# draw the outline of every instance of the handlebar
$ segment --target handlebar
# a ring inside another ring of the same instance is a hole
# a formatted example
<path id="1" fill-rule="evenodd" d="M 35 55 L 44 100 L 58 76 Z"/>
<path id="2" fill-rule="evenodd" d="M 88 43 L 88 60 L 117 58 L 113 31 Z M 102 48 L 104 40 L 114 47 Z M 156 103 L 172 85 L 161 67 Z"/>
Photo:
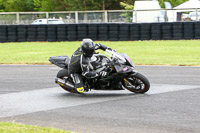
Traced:
<path id="1" fill-rule="evenodd" d="M 116 57 L 121 60 L 125 62 L 126 62 L 125 58 L 121 56 L 111 49 L 106 49 L 105 51 L 108 53 L 112 54 L 113 58 L 117 58 Z"/>

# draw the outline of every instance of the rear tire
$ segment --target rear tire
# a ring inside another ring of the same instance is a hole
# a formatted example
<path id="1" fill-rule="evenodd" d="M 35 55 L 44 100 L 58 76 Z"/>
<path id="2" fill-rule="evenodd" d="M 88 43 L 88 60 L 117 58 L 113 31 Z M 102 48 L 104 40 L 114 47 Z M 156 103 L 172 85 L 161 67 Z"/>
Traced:
<path id="1" fill-rule="evenodd" d="M 142 94 L 148 91 L 150 87 L 150 84 L 147 78 L 143 75 L 139 73 L 135 74 L 137 75 L 131 75 L 127 78 L 125 79 L 124 83 L 124 87 L 128 90 L 135 93 L 139 93 Z"/>
<path id="2" fill-rule="evenodd" d="M 57 78 L 63 79 L 67 79 L 65 78 L 69 77 L 68 70 L 64 69 L 60 70 L 57 74 Z M 70 92 L 71 93 L 75 93 L 75 90 L 70 89 L 72 88 L 68 88 L 64 86 L 59 85 L 61 86 L 59 87 L 61 87 L 66 91 Z M 67 82 L 70 82 L 72 84 L 74 83 L 70 81 L 72 80 L 71 79 Z"/>

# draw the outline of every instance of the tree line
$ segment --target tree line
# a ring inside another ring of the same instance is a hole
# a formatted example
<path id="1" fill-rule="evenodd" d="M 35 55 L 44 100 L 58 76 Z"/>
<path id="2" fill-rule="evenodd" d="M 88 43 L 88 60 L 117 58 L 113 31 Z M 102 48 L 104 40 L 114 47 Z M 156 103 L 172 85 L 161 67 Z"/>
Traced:
<path id="1" fill-rule="evenodd" d="M 0 0 L 0 12 L 20 12 L 39 11 L 77 11 L 96 10 L 119 10 L 123 9 L 127 6 L 132 6 L 133 8 L 135 0 Z M 188 0 L 158 0 L 162 8 L 163 6 L 164 8 L 164 1 L 167 1 L 171 3 L 173 7 L 174 7 Z M 125 4 L 126 6 L 123 5 Z"/>

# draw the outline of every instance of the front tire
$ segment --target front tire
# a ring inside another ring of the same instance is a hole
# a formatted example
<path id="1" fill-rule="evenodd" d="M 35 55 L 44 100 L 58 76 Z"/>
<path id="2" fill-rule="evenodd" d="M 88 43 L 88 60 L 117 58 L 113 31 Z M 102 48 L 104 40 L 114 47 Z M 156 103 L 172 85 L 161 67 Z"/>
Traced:
<path id="1" fill-rule="evenodd" d="M 59 78 L 63 80 L 67 79 L 68 78 L 69 79 L 68 82 L 70 82 L 72 84 L 74 83 L 70 80 L 72 79 L 70 79 L 69 78 L 68 70 L 64 69 L 60 70 L 57 74 L 57 78 Z M 70 88 L 68 88 L 64 86 L 59 85 L 61 86 L 59 87 L 61 87 L 66 91 L 70 92 L 71 93 L 75 93 L 75 91 Z"/>
<path id="2" fill-rule="evenodd" d="M 141 93 L 141 94 L 145 93 L 149 90 L 150 86 L 150 84 L 147 78 L 143 75 L 139 73 L 135 74 L 137 75 L 131 75 L 128 77 L 124 79 L 124 87 L 128 90 L 135 93 Z"/>

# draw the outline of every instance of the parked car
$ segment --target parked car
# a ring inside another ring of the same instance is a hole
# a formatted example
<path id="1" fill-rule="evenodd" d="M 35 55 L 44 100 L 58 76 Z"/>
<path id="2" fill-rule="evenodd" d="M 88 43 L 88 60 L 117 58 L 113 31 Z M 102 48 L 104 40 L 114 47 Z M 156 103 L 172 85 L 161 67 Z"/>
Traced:
<path id="1" fill-rule="evenodd" d="M 200 21 L 200 12 L 190 12 L 188 17 L 192 20 L 190 21 Z"/>
<path id="2" fill-rule="evenodd" d="M 182 13 L 181 18 L 182 21 L 186 21 L 190 19 L 189 17 L 189 14 Z M 191 21 L 192 20 L 190 20 L 190 21 Z"/>
<path id="3" fill-rule="evenodd" d="M 64 24 L 64 21 L 59 19 L 38 19 L 36 20 L 35 20 L 31 23 L 34 24 Z"/>

